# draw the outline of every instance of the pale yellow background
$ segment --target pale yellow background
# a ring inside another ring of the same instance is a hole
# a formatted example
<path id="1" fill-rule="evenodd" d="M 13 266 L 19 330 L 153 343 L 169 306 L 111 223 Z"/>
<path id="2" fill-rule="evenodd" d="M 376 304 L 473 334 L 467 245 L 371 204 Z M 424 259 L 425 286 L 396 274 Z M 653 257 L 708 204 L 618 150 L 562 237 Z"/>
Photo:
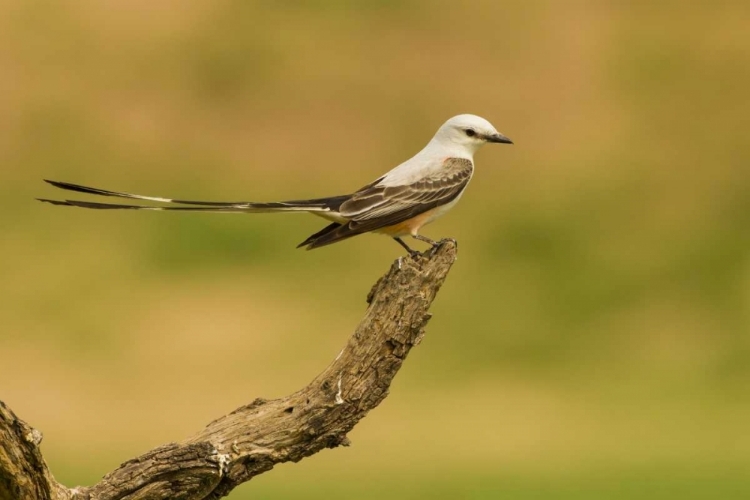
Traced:
<path id="1" fill-rule="evenodd" d="M 444 120 L 461 112 L 479 113 L 517 143 L 513 146 L 488 146 L 477 155 L 477 175 L 456 210 L 424 231 L 433 238 L 451 236 L 460 240 L 460 257 L 436 303 L 424 343 L 410 355 L 387 400 L 351 432 L 352 447 L 323 452 L 298 464 L 281 466 L 236 490 L 229 498 L 416 499 L 750 498 L 750 10 L 744 2 L 472 2 L 17 1 L 0 3 L 0 277 L 0 398 L 44 434 L 43 451 L 54 474 L 67 485 L 91 484 L 126 459 L 166 442 L 182 439 L 225 412 L 259 397 L 281 397 L 308 382 L 336 355 L 364 311 L 366 292 L 402 250 L 384 237 L 365 236 L 309 253 L 293 247 L 324 224 L 313 217 L 94 212 L 41 205 L 32 198 L 66 195 L 40 182 L 48 178 L 164 196 L 259 201 L 340 194 L 365 184 L 420 149 Z"/>

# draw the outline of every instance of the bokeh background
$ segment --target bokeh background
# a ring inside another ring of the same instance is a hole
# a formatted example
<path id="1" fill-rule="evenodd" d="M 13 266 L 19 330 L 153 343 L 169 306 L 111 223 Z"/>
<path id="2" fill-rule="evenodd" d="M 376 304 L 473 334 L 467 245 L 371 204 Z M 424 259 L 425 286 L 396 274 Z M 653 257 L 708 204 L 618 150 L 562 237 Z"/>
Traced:
<path id="1" fill-rule="evenodd" d="M 418 151 L 447 117 L 468 111 L 486 117 L 517 144 L 483 148 L 472 185 L 457 209 L 425 231 L 431 237 L 453 236 L 460 241 L 460 257 L 435 304 L 426 339 L 410 356 L 385 402 L 352 431 L 353 447 L 323 452 L 298 464 L 282 465 L 235 490 L 229 498 L 411 499 L 496 498 L 749 498 L 750 488 L 750 9 L 746 2 L 268 1 L 166 1 L 0 2 L 0 226 L 0 398 L 45 435 L 43 450 L 54 475 L 67 485 L 90 484 L 131 456 L 192 434 L 211 420 L 257 397 L 279 397 L 302 387 L 332 360 L 362 315 L 368 289 L 402 251 L 384 237 L 365 236 L 310 253 L 293 247 L 323 224 L 314 217 L 95 212 L 42 205 L 32 198 L 65 196 L 40 181 L 49 178 L 147 194 L 214 200 L 269 200 L 338 194 L 359 187 Z"/>

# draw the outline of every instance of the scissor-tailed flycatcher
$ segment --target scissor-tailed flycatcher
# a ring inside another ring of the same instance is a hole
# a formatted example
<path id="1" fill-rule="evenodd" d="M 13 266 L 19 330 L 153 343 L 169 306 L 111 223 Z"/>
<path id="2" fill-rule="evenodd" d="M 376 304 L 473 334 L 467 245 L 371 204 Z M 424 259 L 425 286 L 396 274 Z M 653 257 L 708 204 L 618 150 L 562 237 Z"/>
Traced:
<path id="1" fill-rule="evenodd" d="M 466 114 L 453 117 L 441 126 L 428 145 L 413 157 L 352 194 L 324 198 L 265 203 L 247 202 L 213 202 L 181 200 L 116 192 L 56 181 L 45 181 L 57 187 L 68 190 L 91 194 L 156 202 L 189 205 L 179 207 L 101 203 L 71 200 L 39 199 L 52 204 L 97 209 L 161 210 L 238 213 L 291 212 L 308 212 L 333 222 L 297 246 L 313 249 L 368 232 L 384 233 L 392 237 L 411 254 L 415 253 L 400 237 L 408 235 L 433 245 L 437 242 L 418 234 L 421 227 L 447 212 L 456 204 L 467 186 L 473 174 L 473 154 L 486 142 L 513 144 L 511 140 L 498 132 L 486 119 L 473 115 Z"/>

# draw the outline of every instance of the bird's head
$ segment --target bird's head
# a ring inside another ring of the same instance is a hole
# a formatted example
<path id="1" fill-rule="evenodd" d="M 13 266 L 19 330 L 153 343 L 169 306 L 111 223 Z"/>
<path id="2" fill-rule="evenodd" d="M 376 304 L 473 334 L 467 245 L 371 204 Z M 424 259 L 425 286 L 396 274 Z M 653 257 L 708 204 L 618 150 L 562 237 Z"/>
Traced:
<path id="1" fill-rule="evenodd" d="M 497 131 L 491 123 L 484 119 L 478 116 L 469 114 L 462 114 L 451 118 L 441 126 L 435 136 L 434 140 L 447 147 L 460 147 L 466 150 L 471 154 L 477 151 L 480 147 L 486 143 L 496 143 L 513 144 L 511 140 Z"/>

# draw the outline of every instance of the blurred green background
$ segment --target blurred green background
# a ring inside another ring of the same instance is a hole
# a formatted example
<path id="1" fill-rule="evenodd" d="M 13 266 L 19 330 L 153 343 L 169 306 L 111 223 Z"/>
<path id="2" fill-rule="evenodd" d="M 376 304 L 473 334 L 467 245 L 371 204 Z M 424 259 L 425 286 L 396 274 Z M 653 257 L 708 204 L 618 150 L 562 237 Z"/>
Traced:
<path id="1" fill-rule="evenodd" d="M 477 156 L 477 175 L 458 208 L 424 232 L 431 237 L 453 236 L 460 241 L 460 257 L 435 304 L 427 336 L 396 378 L 389 398 L 354 429 L 350 448 L 325 451 L 298 464 L 282 465 L 235 490 L 229 498 L 412 499 L 566 498 L 575 499 L 749 498 L 750 494 L 750 10 L 746 2 L 593 2 L 387 1 L 190 2 L 175 1 L 0 2 L 0 184 L 2 188 L 0 264 L 0 398 L 44 434 L 43 452 L 55 476 L 69 486 L 92 483 L 133 455 L 192 434 L 212 419 L 258 397 L 279 397 L 302 387 L 331 361 L 363 314 L 366 293 L 402 250 L 384 237 L 365 236 L 309 253 L 293 247 L 324 224 L 314 217 L 95 212 L 42 205 L 32 198 L 65 196 L 40 181 L 44 177 L 145 194 L 215 200 L 269 200 L 340 194 L 365 184 L 418 151 L 444 120 L 458 113 L 479 113 L 517 144 L 485 147 Z"/>

